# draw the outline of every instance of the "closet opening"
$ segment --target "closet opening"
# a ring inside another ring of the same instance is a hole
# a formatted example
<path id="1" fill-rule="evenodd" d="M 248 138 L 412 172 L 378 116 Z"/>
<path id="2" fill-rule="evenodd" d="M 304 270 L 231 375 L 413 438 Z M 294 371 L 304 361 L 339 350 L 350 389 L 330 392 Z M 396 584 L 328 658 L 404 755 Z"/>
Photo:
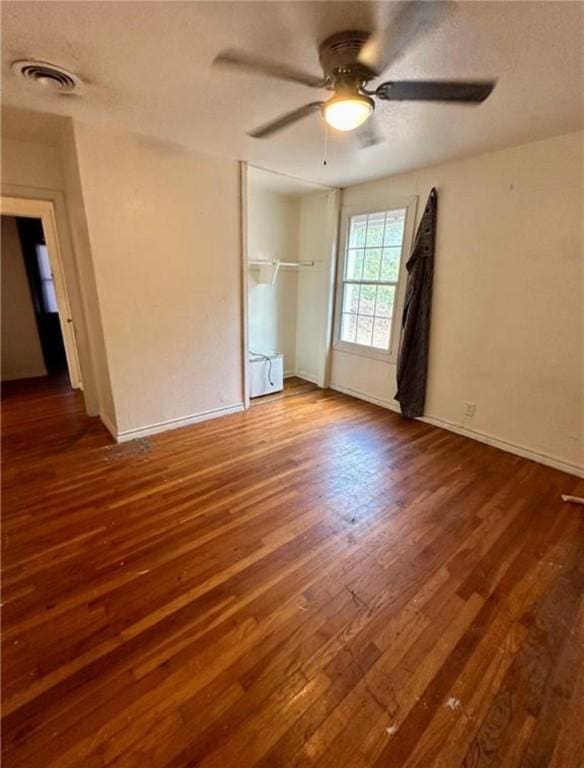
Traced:
<path id="1" fill-rule="evenodd" d="M 299 394 L 328 384 L 328 360 L 331 338 L 339 194 L 338 190 L 249 166 L 246 175 L 247 243 L 246 286 L 247 308 L 247 398 L 253 405 Z"/>

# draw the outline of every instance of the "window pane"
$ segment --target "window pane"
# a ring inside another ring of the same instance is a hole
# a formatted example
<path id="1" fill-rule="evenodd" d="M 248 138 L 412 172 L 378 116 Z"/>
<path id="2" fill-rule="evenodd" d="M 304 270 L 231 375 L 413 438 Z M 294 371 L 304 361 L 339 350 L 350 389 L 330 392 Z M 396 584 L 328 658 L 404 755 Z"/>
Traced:
<path id="1" fill-rule="evenodd" d="M 364 252 L 362 249 L 358 250 L 349 249 L 347 256 L 346 279 L 353 280 L 362 278 L 364 256 Z"/>
<path id="2" fill-rule="evenodd" d="M 392 316 L 395 288 L 388 286 L 381 286 L 377 288 L 377 299 L 375 313 L 376 317 L 383 317 L 388 318 Z"/>
<path id="3" fill-rule="evenodd" d="M 381 265 L 381 256 L 382 254 L 381 249 L 367 249 L 365 253 L 363 275 L 363 280 L 379 280 L 380 269 Z"/>
<path id="4" fill-rule="evenodd" d="M 366 246 L 371 247 L 382 246 L 385 221 L 385 212 L 368 215 Z"/>
<path id="5" fill-rule="evenodd" d="M 349 248 L 365 247 L 365 243 L 367 226 L 367 215 L 352 216 L 350 220 L 350 225 Z"/>
<path id="6" fill-rule="evenodd" d="M 341 332 L 341 340 L 353 343 L 355 342 L 357 320 L 357 316 L 354 314 L 342 313 Z"/>
<path id="7" fill-rule="evenodd" d="M 356 343 L 368 346 L 371 346 L 373 323 L 373 317 L 368 317 L 358 316 L 357 324 Z"/>
<path id="8" fill-rule="evenodd" d="M 390 248 L 384 248 L 381 266 L 381 280 L 397 282 L 399 274 L 400 257 L 401 253 L 401 247 L 392 247 Z"/>
<path id="9" fill-rule="evenodd" d="M 397 210 L 388 212 L 385 227 L 385 231 L 383 243 L 384 246 L 402 246 L 406 210 Z"/>
<path id="10" fill-rule="evenodd" d="M 52 274 L 46 245 L 42 244 L 37 244 L 35 247 L 40 275 L 41 279 L 52 279 Z"/>
<path id="11" fill-rule="evenodd" d="M 41 282 L 43 301 L 45 312 L 50 313 L 54 313 L 58 312 L 58 308 L 54 285 L 52 278 Z"/>
<path id="12" fill-rule="evenodd" d="M 376 318 L 375 320 L 373 333 L 372 346 L 378 348 L 387 350 L 389 348 L 390 328 L 390 320 L 386 318 Z"/>
<path id="13" fill-rule="evenodd" d="M 340 308 L 340 336 L 342 341 L 387 351 L 391 341 L 391 328 L 400 270 L 406 214 L 405 208 L 350 217 L 342 302 Z"/>
<path id="14" fill-rule="evenodd" d="M 359 306 L 359 315 L 374 315 L 376 293 L 376 286 L 362 285 L 361 288 Z"/>
<path id="15" fill-rule="evenodd" d="M 344 289 L 343 312 L 356 313 L 358 312 L 360 286 L 358 285 L 348 284 L 350 285 L 345 285 Z"/>

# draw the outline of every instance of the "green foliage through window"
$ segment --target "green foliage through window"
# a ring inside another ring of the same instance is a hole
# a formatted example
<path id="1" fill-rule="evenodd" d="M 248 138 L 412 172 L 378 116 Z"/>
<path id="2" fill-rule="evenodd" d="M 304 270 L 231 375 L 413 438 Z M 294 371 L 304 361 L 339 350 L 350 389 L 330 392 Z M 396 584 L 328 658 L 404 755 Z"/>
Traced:
<path id="1" fill-rule="evenodd" d="M 352 216 L 349 222 L 343 288 L 340 336 L 342 341 L 385 350 L 389 349 L 392 320 L 403 245 L 406 209 L 399 209 Z"/>

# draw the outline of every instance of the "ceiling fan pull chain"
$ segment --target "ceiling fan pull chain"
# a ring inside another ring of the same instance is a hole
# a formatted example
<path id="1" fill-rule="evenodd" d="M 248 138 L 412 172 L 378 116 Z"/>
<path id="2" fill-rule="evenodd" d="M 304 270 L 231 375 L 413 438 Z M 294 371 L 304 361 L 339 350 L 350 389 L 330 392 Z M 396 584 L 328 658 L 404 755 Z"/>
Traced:
<path id="1" fill-rule="evenodd" d="M 328 124 L 325 120 L 324 123 L 324 154 L 323 165 L 327 167 L 328 151 Z"/>

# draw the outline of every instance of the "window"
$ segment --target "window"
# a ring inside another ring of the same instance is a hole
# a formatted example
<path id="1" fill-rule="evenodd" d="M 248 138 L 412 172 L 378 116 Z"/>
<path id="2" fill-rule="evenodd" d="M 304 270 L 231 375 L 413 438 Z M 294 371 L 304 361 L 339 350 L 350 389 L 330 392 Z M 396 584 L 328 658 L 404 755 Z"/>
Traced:
<path id="1" fill-rule="evenodd" d="M 38 243 L 35 247 L 41 284 L 43 307 L 45 313 L 58 313 L 58 308 L 53 277 L 46 245 Z"/>
<path id="2" fill-rule="evenodd" d="M 398 287 L 405 234 L 407 207 L 383 211 L 350 215 L 346 223 L 346 234 L 339 301 L 340 309 L 337 338 L 341 346 L 350 345 L 367 348 L 375 352 L 390 354 L 393 320 L 398 301 Z"/>

